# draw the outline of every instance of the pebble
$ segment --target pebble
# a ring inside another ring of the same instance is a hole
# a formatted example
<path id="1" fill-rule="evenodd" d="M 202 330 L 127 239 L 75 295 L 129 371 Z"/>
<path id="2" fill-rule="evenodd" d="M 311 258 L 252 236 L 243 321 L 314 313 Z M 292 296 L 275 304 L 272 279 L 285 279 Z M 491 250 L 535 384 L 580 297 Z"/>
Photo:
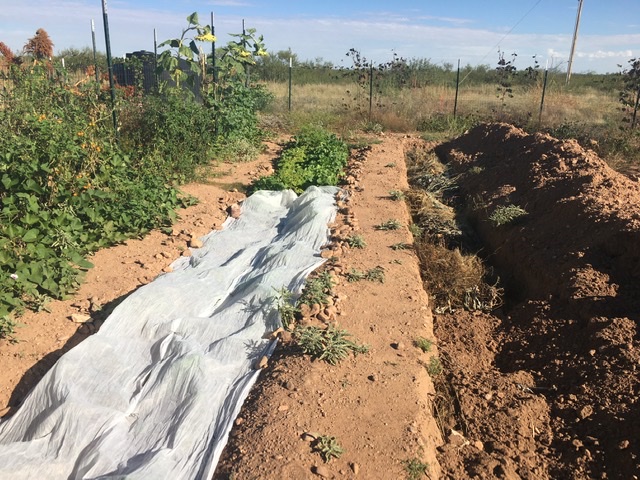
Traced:
<path id="1" fill-rule="evenodd" d="M 484 450 L 484 446 L 482 441 L 477 440 L 473 442 L 472 445 L 479 450 Z"/>
<path id="2" fill-rule="evenodd" d="M 268 357 L 266 356 L 262 356 L 261 358 L 256 361 L 254 365 L 256 370 L 263 369 L 268 365 Z"/>
<path id="3" fill-rule="evenodd" d="M 76 313 L 71 315 L 70 318 L 74 323 L 86 323 L 91 321 L 91 316 L 89 315 Z"/>
<path id="4" fill-rule="evenodd" d="M 360 470 L 360 465 L 357 463 L 352 463 L 351 462 L 350 467 L 356 477 L 359 474 Z"/>
<path id="5" fill-rule="evenodd" d="M 289 410 L 289 406 L 285 404 L 283 404 L 279 406 L 277 410 L 280 412 L 284 412 Z"/>
<path id="6" fill-rule="evenodd" d="M 185 257 L 189 257 L 193 254 L 192 253 L 189 249 L 186 249 L 182 252 L 182 256 Z"/>
<path id="7" fill-rule="evenodd" d="M 173 271 L 173 268 L 171 266 L 167 266 L 161 270 L 165 273 L 169 273 Z"/>
<path id="8" fill-rule="evenodd" d="M 236 204 L 231 205 L 229 208 L 229 214 L 232 218 L 236 219 L 240 217 L 241 213 L 241 209 L 240 205 L 236 203 Z"/>
<path id="9" fill-rule="evenodd" d="M 189 245 L 192 248 L 201 248 L 203 247 L 203 243 L 200 239 L 196 238 L 191 238 Z"/>
<path id="10" fill-rule="evenodd" d="M 329 478 L 331 475 L 330 471 L 326 466 L 320 465 L 321 466 L 316 466 L 312 468 L 312 472 L 314 473 L 322 478 Z"/>

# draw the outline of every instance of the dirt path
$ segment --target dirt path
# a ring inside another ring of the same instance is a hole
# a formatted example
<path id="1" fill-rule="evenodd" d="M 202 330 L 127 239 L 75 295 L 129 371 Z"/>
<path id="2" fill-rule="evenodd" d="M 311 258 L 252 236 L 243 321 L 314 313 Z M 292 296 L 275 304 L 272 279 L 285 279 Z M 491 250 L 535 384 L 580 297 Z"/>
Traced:
<path id="1" fill-rule="evenodd" d="M 344 233 L 337 238 L 358 234 L 367 242 L 364 249 L 341 247 L 336 265 L 327 267 L 338 276 L 339 283 L 335 290 L 339 306 L 338 325 L 352 334 L 355 341 L 371 346 L 369 353 L 349 359 L 335 366 L 319 361 L 312 362 L 287 344 L 279 348 L 240 415 L 215 478 L 257 479 L 354 478 L 379 479 L 406 478 L 405 462 L 428 462 L 430 478 L 438 478 L 438 467 L 435 457 L 435 445 L 439 443 L 439 434 L 430 413 L 429 396 L 433 394 L 433 387 L 424 366 L 436 352 L 424 353 L 413 344 L 418 337 L 433 338 L 432 323 L 427 296 L 422 288 L 416 256 L 409 250 L 392 250 L 390 245 L 412 242 L 407 226 L 410 218 L 404 202 L 390 200 L 389 191 L 407 189 L 402 138 L 391 137 L 374 147 L 352 171 L 351 196 L 338 220 L 338 225 L 347 224 L 353 228 L 334 227 Z M 345 452 L 340 458 L 325 464 L 317 453 L 313 452 L 313 438 L 318 435 L 334 436 Z M 367 280 L 349 283 L 343 275 L 352 270 L 367 271 L 377 267 L 384 268 L 384 284 Z M 397 220 L 403 225 L 396 231 L 377 230 L 375 226 L 392 219 Z"/>

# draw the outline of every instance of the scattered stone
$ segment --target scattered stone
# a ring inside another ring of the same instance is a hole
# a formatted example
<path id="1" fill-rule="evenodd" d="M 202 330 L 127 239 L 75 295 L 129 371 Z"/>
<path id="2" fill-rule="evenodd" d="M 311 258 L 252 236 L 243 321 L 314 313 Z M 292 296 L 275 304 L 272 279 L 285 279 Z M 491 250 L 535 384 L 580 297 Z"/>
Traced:
<path id="1" fill-rule="evenodd" d="M 300 314 L 301 314 L 303 318 L 307 318 L 311 316 L 311 308 L 306 304 L 302 304 L 299 306 Z"/>
<path id="2" fill-rule="evenodd" d="M 241 214 L 241 209 L 240 205 L 236 203 L 236 204 L 231 205 L 228 210 L 230 216 L 235 219 L 239 218 Z"/>
<path id="3" fill-rule="evenodd" d="M 99 298 L 94 296 L 89 299 L 90 305 L 89 310 L 91 313 L 95 313 L 101 310 L 103 306 L 102 302 Z"/>
<path id="4" fill-rule="evenodd" d="M 281 342 L 286 343 L 290 343 L 293 339 L 293 337 L 292 332 L 286 330 L 281 333 L 279 339 L 280 337 Z"/>
<path id="5" fill-rule="evenodd" d="M 90 300 L 86 299 L 82 300 L 80 300 L 76 302 L 74 302 L 71 306 L 78 309 L 82 311 L 87 311 L 90 307 Z"/>
<path id="6" fill-rule="evenodd" d="M 367 377 L 370 381 L 375 382 L 378 380 L 378 376 L 376 374 L 372 374 Z"/>
<path id="7" fill-rule="evenodd" d="M 585 419 L 593 414 L 593 407 L 590 405 L 585 405 L 578 413 L 578 414 L 581 419 Z"/>
<path id="8" fill-rule="evenodd" d="M 245 422 L 243 417 L 237 417 L 234 423 L 235 423 L 236 426 L 238 426 Z"/>
<path id="9" fill-rule="evenodd" d="M 318 304 L 313 304 L 311 307 L 309 316 L 314 316 L 321 312 L 321 306 Z"/>
<path id="10" fill-rule="evenodd" d="M 254 366 L 256 370 L 263 369 L 268 365 L 268 358 L 267 356 L 263 356 L 255 362 Z"/>
<path id="11" fill-rule="evenodd" d="M 618 444 L 618 448 L 621 450 L 627 449 L 628 448 L 630 443 L 629 440 L 623 440 Z"/>
<path id="12" fill-rule="evenodd" d="M 453 429 L 451 429 L 451 433 L 450 434 L 447 438 L 447 443 L 454 446 L 462 446 L 465 442 L 466 441 L 464 436 L 459 432 Z"/>
<path id="13" fill-rule="evenodd" d="M 315 440 L 316 440 L 316 438 L 313 434 L 306 432 L 301 435 L 301 439 L 304 441 L 311 442 Z"/>
<path id="14" fill-rule="evenodd" d="M 284 328 L 280 327 L 271 333 L 270 337 L 275 339 L 276 338 L 280 336 L 280 334 L 284 332 Z"/>
<path id="15" fill-rule="evenodd" d="M 189 245 L 192 248 L 201 248 L 203 247 L 203 243 L 200 239 L 196 238 L 191 238 Z"/>
<path id="16" fill-rule="evenodd" d="M 472 444 L 475 448 L 481 451 L 485 449 L 484 448 L 483 442 L 477 440 L 472 443 Z"/>
<path id="17" fill-rule="evenodd" d="M 397 343 L 392 343 L 392 347 L 397 350 L 401 351 L 406 349 L 406 345 L 402 342 L 395 342 Z"/>
<path id="18" fill-rule="evenodd" d="M 318 465 L 320 466 L 315 466 L 312 468 L 312 472 L 322 478 L 330 478 L 331 474 L 329 470 L 326 466 L 322 465 Z"/>
<path id="19" fill-rule="evenodd" d="M 354 462 L 350 464 L 350 467 L 354 474 L 355 475 L 357 476 L 359 474 L 360 470 L 360 466 L 359 464 Z"/>
<path id="20" fill-rule="evenodd" d="M 171 266 L 167 266 L 161 270 L 165 273 L 169 273 L 173 271 L 173 268 Z"/>
<path id="21" fill-rule="evenodd" d="M 182 256 L 185 257 L 189 257 L 193 254 L 192 253 L 189 249 L 186 249 L 182 252 Z"/>
<path id="22" fill-rule="evenodd" d="M 82 314 L 71 314 L 70 319 L 75 323 L 83 323 L 83 324 L 91 321 L 91 317 L 90 315 Z"/>
<path id="23" fill-rule="evenodd" d="M 285 412 L 289 410 L 289 406 L 285 404 L 283 404 L 279 406 L 277 410 L 280 412 Z"/>

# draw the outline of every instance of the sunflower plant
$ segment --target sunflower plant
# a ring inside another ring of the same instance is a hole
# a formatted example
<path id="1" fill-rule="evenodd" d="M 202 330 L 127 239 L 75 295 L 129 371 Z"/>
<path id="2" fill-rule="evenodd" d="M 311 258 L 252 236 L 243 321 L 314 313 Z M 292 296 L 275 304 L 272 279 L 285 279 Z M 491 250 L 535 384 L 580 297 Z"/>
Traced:
<path id="1" fill-rule="evenodd" d="M 164 47 L 168 46 L 169 48 L 161 53 L 158 58 L 158 73 L 167 70 L 178 88 L 181 83 L 186 81 L 192 87 L 198 74 L 204 76 L 206 68 L 206 57 L 204 53 L 198 45 L 198 42 L 203 42 L 214 43 L 216 39 L 208 25 L 200 25 L 196 11 L 187 17 L 188 26 L 182 32 L 181 37 L 167 40 L 157 46 Z M 184 60 L 190 74 L 182 69 L 181 60 Z"/>

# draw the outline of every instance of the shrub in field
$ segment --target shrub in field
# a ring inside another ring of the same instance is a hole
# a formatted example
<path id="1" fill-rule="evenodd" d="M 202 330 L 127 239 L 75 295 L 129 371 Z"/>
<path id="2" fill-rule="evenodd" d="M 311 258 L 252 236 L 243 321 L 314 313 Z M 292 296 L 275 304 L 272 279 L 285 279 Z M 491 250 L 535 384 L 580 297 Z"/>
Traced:
<path id="1" fill-rule="evenodd" d="M 276 172 L 271 176 L 258 178 L 252 186 L 253 190 L 265 189 L 274 190 L 292 189 L 298 193 L 312 185 L 336 185 L 343 174 L 343 170 L 347 163 L 349 152 L 347 145 L 331 133 L 319 127 L 305 127 L 293 140 L 286 145 L 276 165 Z"/>
<path id="2" fill-rule="evenodd" d="M 121 113 L 120 143 L 123 148 L 131 154 L 135 168 L 153 171 L 162 179 L 181 182 L 193 180 L 196 167 L 210 162 L 216 145 L 214 130 L 214 115 L 212 110 L 204 107 L 195 101 L 190 92 L 177 89 L 170 89 L 161 95 L 148 95 L 124 104 Z"/>
<path id="3" fill-rule="evenodd" d="M 632 130 L 636 127 L 637 121 L 637 114 L 640 104 L 640 58 L 633 58 L 628 61 L 630 66 L 622 72 L 623 82 L 623 87 L 619 95 L 619 100 L 622 105 L 621 109 L 625 114 L 623 121 L 630 124 Z"/>

